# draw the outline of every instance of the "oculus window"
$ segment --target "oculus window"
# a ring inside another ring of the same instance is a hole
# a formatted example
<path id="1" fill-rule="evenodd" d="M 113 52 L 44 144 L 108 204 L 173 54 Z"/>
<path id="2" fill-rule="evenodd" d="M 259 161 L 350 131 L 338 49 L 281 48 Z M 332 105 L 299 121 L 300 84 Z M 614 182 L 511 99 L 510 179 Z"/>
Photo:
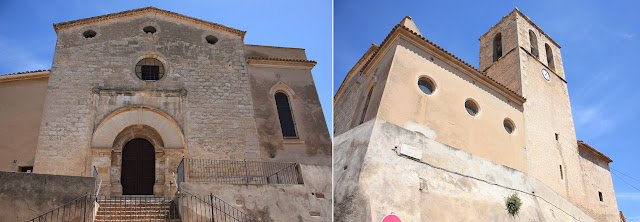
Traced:
<path id="1" fill-rule="evenodd" d="M 141 60 L 136 64 L 135 71 L 138 78 L 145 81 L 151 82 L 156 81 L 160 79 L 164 76 L 165 69 L 163 63 L 158 60 L 154 58 L 146 58 Z"/>

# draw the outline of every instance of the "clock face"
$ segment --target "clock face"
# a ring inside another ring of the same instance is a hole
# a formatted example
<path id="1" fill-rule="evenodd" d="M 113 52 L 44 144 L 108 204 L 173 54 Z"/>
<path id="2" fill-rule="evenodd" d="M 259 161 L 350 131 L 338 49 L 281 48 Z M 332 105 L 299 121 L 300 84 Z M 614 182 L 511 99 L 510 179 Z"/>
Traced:
<path id="1" fill-rule="evenodd" d="M 544 78 L 548 81 L 550 81 L 550 75 L 547 70 L 543 68 L 541 71 Z"/>

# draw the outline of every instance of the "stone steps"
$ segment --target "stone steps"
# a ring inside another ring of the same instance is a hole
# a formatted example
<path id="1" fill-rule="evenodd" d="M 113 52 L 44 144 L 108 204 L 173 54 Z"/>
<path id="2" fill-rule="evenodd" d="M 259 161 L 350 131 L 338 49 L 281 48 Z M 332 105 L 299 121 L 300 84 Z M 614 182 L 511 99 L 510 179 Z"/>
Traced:
<path id="1" fill-rule="evenodd" d="M 158 197 L 146 196 L 142 197 L 130 196 L 120 196 L 118 197 L 110 197 L 98 200 L 99 207 L 95 218 L 95 222 L 109 222 L 132 221 L 146 221 L 164 221 L 179 222 L 180 220 L 177 211 L 171 209 L 172 201 L 168 200 L 163 197 Z"/>

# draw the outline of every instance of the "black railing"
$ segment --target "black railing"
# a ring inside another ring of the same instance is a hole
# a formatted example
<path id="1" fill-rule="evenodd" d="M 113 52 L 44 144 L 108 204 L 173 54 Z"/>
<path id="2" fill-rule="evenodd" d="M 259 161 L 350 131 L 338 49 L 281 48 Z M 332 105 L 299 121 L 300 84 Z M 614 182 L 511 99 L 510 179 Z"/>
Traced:
<path id="1" fill-rule="evenodd" d="M 229 221 L 248 222 L 255 222 L 257 220 L 248 215 L 222 200 L 212 194 L 206 195 L 196 195 L 186 192 L 181 192 L 178 204 L 180 209 L 182 221 L 206 221 L 225 222 Z"/>
<path id="2" fill-rule="evenodd" d="M 94 217 L 95 199 L 94 195 L 87 194 L 87 195 L 81 197 L 74 200 L 70 201 L 63 205 L 52 210 L 42 214 L 32 219 L 28 220 L 28 222 L 38 222 L 42 221 L 53 222 L 92 222 Z"/>
<path id="3" fill-rule="evenodd" d="M 299 164 L 295 163 L 266 162 L 256 161 L 216 160 L 184 158 L 178 168 L 179 182 L 200 182 L 230 184 L 303 184 L 302 177 L 301 177 Z"/>
<path id="4" fill-rule="evenodd" d="M 198 221 L 225 222 L 229 221 L 238 222 L 253 222 L 257 220 L 222 200 L 212 194 L 206 195 L 195 195 L 185 192 L 181 192 L 172 198 L 155 196 L 107 196 L 97 197 L 89 194 L 69 202 L 55 209 L 27 221 L 31 222 L 82 222 L 115 221 L 180 221 L 185 222 Z"/>

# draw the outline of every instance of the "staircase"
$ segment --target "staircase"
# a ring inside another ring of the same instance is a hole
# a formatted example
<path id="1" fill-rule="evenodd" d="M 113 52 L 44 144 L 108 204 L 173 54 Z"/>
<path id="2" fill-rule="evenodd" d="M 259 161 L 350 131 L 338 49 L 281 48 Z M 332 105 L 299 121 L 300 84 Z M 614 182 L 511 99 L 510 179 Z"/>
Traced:
<path id="1" fill-rule="evenodd" d="M 173 201 L 164 197 L 144 196 L 114 196 L 110 197 L 103 197 L 97 200 L 99 207 L 95 218 L 95 222 L 111 222 L 130 221 L 134 222 L 151 221 L 163 221 L 180 222 L 178 214 L 174 207 L 172 207 Z"/>

